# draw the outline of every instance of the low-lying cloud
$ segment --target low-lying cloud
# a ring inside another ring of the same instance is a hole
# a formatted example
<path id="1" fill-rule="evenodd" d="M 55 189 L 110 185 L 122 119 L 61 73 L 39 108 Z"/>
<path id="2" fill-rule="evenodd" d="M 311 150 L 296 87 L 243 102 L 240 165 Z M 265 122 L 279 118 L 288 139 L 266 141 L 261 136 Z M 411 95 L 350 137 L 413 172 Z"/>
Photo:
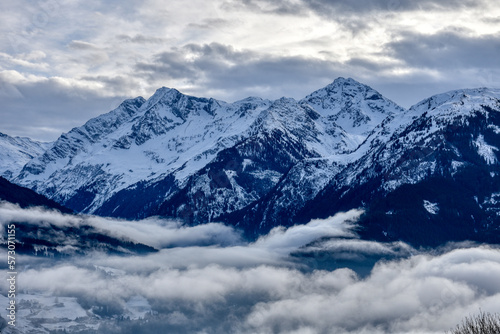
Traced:
<path id="1" fill-rule="evenodd" d="M 288 228 L 277 228 L 254 242 L 244 241 L 237 230 L 218 223 L 189 227 L 176 222 L 155 218 L 131 222 L 95 217 L 67 215 L 35 208 L 24 209 L 5 203 L 0 205 L 0 225 L 16 223 L 18 232 L 23 225 L 81 228 L 90 226 L 100 233 L 120 239 L 144 243 L 159 250 L 141 255 L 114 255 L 96 250 L 83 256 L 71 256 L 59 259 L 22 255 L 18 260 L 18 303 L 19 325 L 27 330 L 36 323 L 41 331 L 65 327 L 70 333 L 78 315 L 80 325 L 98 333 L 151 333 L 156 332 L 201 333 L 442 333 L 458 324 L 463 317 L 481 310 L 494 313 L 500 311 L 500 251 L 493 246 L 468 244 L 454 245 L 438 250 L 416 250 L 404 243 L 381 243 L 359 240 L 352 231 L 353 224 L 362 212 L 354 210 L 326 219 Z M 347 266 L 328 269 L 311 266 L 310 256 L 320 256 L 324 262 L 342 260 Z M 378 256 L 378 261 L 365 277 L 354 269 L 367 256 Z M 0 303 L 6 304 L 6 282 L 2 279 Z M 49 322 L 50 317 L 58 319 L 55 325 Z"/>

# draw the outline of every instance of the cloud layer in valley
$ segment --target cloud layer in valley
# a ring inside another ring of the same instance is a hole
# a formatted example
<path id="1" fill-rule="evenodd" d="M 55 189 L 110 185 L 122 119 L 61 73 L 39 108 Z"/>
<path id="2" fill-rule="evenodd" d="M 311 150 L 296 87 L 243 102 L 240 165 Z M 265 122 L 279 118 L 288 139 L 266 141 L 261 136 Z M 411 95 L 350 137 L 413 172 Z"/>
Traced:
<path id="1" fill-rule="evenodd" d="M 323 220 L 313 221 L 306 225 L 276 229 L 254 242 L 249 243 L 240 238 L 238 231 L 217 223 L 193 227 L 183 226 L 176 222 L 153 219 L 131 222 L 84 216 L 71 216 L 35 208 L 24 209 L 5 203 L 0 206 L 1 226 L 15 222 L 18 233 L 22 233 L 25 226 L 71 228 L 93 228 L 97 233 L 120 239 L 146 243 L 159 251 L 142 254 L 115 255 L 97 250 L 83 255 L 68 256 L 57 259 L 24 255 L 19 258 L 18 299 L 27 309 L 20 307 L 20 327 L 36 322 L 47 328 L 69 327 L 76 324 L 76 317 L 84 317 L 78 321 L 101 333 L 147 333 L 151 332 L 206 333 L 441 333 L 455 326 L 465 316 L 479 311 L 496 312 L 500 311 L 500 251 L 492 246 L 467 244 L 453 245 L 437 250 L 416 250 L 404 243 L 381 243 L 358 240 L 352 230 L 353 224 L 362 212 L 355 210 Z M 366 275 L 359 275 L 354 266 L 325 269 L 311 261 L 312 254 L 319 262 L 359 264 L 366 257 L 375 256 L 381 259 Z M 86 317 L 86 309 L 101 316 L 98 328 Z M 0 302 L 6 303 L 6 282 L 2 280 Z M 53 317 L 61 319 L 56 325 L 42 319 Z M 49 233 L 41 236 L 47 240 L 53 237 Z M 72 321 L 61 321 L 64 316 Z M 119 322 L 115 316 L 124 316 Z"/>

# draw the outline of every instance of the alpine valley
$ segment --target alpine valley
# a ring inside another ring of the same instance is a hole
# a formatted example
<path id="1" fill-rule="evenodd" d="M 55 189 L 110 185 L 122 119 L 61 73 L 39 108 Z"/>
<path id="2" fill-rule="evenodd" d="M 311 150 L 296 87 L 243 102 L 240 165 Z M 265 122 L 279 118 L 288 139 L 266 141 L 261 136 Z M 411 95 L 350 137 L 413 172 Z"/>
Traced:
<path id="1" fill-rule="evenodd" d="M 219 222 L 239 227 L 250 240 L 269 232 L 273 227 L 307 223 L 314 218 L 325 218 L 338 212 L 358 208 L 363 209 L 358 232 L 363 238 L 384 241 L 403 240 L 415 246 L 432 246 L 451 241 L 469 240 L 500 243 L 500 90 L 483 88 L 457 90 L 433 96 L 405 110 L 373 89 L 352 79 L 338 78 L 331 84 L 312 93 L 299 101 L 289 98 L 272 101 L 251 97 L 233 103 L 185 95 L 175 89 L 161 88 L 147 100 L 141 97 L 124 101 L 119 107 L 63 134 L 54 143 L 38 143 L 25 138 L 0 137 L 1 175 L 17 185 L 29 188 L 76 212 L 112 217 L 132 219 L 160 216 L 178 218 L 190 225 Z"/>

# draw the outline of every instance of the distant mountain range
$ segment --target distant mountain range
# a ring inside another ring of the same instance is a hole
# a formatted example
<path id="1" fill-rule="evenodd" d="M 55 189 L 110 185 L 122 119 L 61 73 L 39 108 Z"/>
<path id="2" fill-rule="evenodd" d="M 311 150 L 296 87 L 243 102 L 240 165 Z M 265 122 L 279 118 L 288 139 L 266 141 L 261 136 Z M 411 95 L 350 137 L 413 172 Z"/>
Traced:
<path id="1" fill-rule="evenodd" d="M 0 176 L 12 179 L 23 167 L 30 160 L 44 153 L 49 148 L 52 143 L 46 143 L 38 142 L 26 137 L 13 137 L 0 133 Z"/>
<path id="2" fill-rule="evenodd" d="M 116 109 L 64 134 L 53 143 L 43 144 L 30 141 L 24 145 L 6 135 L 0 136 L 0 174 L 17 184 L 27 187 L 77 212 L 134 219 L 156 215 L 180 218 L 192 225 L 218 220 L 242 228 L 248 237 L 255 237 L 278 225 L 287 226 L 334 214 L 338 211 L 361 207 L 366 211 L 360 223 L 360 234 L 366 238 L 381 240 L 404 240 L 417 245 L 433 245 L 454 240 L 470 240 L 500 242 L 500 172 L 498 159 L 500 144 L 500 90 L 483 88 L 458 90 L 434 96 L 419 103 L 407 110 L 387 99 L 375 90 L 352 79 L 338 78 L 331 84 L 298 101 L 288 98 L 271 101 L 253 97 L 232 103 L 184 95 L 175 89 L 161 88 L 147 101 L 141 97 L 125 101 Z"/>

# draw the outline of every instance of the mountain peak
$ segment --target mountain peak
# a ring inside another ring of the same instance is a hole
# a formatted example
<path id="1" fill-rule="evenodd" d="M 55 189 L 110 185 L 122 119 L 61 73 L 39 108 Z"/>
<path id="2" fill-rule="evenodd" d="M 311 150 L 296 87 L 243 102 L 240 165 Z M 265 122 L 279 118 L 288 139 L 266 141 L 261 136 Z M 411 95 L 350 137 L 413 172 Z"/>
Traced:
<path id="1" fill-rule="evenodd" d="M 224 105 L 228 105 L 226 102 L 217 100 L 212 98 L 198 97 L 187 95 L 173 88 L 161 87 L 147 100 L 141 108 L 141 110 L 147 112 L 151 110 L 158 112 L 161 117 L 166 117 L 171 120 L 175 119 L 182 122 L 186 121 L 188 116 L 189 115 L 194 113 L 195 115 L 206 114 L 213 117 L 217 111 Z"/>
<path id="2" fill-rule="evenodd" d="M 148 106 L 147 108 L 156 104 L 161 101 L 166 102 L 168 103 L 177 97 L 178 98 L 184 95 L 176 89 L 174 88 L 163 87 L 165 86 L 162 87 L 157 89 L 153 95 L 148 99 L 146 103 Z"/>
<path id="3" fill-rule="evenodd" d="M 367 86 L 351 78 L 338 77 L 330 84 L 326 87 L 334 87 L 339 86 L 350 85 Z"/>
<path id="4" fill-rule="evenodd" d="M 300 103 L 309 106 L 321 115 L 340 126 L 349 133 L 366 136 L 387 117 L 391 115 L 403 112 L 405 110 L 370 87 L 350 78 L 339 77 L 330 84 L 325 87 L 314 92 L 304 98 Z"/>
<path id="5" fill-rule="evenodd" d="M 370 87 L 359 82 L 351 78 L 347 78 L 339 77 L 330 84 L 306 96 L 301 102 L 311 104 L 316 104 L 320 103 L 322 109 L 331 109 L 331 106 L 335 105 L 358 104 L 364 100 L 368 101 L 387 100 L 381 94 Z M 391 100 L 390 102 L 395 105 Z"/>
<path id="6" fill-rule="evenodd" d="M 150 98 L 156 96 L 161 96 L 170 92 L 172 92 L 181 93 L 176 88 L 172 88 L 164 86 L 157 88 L 153 94 Z"/>

